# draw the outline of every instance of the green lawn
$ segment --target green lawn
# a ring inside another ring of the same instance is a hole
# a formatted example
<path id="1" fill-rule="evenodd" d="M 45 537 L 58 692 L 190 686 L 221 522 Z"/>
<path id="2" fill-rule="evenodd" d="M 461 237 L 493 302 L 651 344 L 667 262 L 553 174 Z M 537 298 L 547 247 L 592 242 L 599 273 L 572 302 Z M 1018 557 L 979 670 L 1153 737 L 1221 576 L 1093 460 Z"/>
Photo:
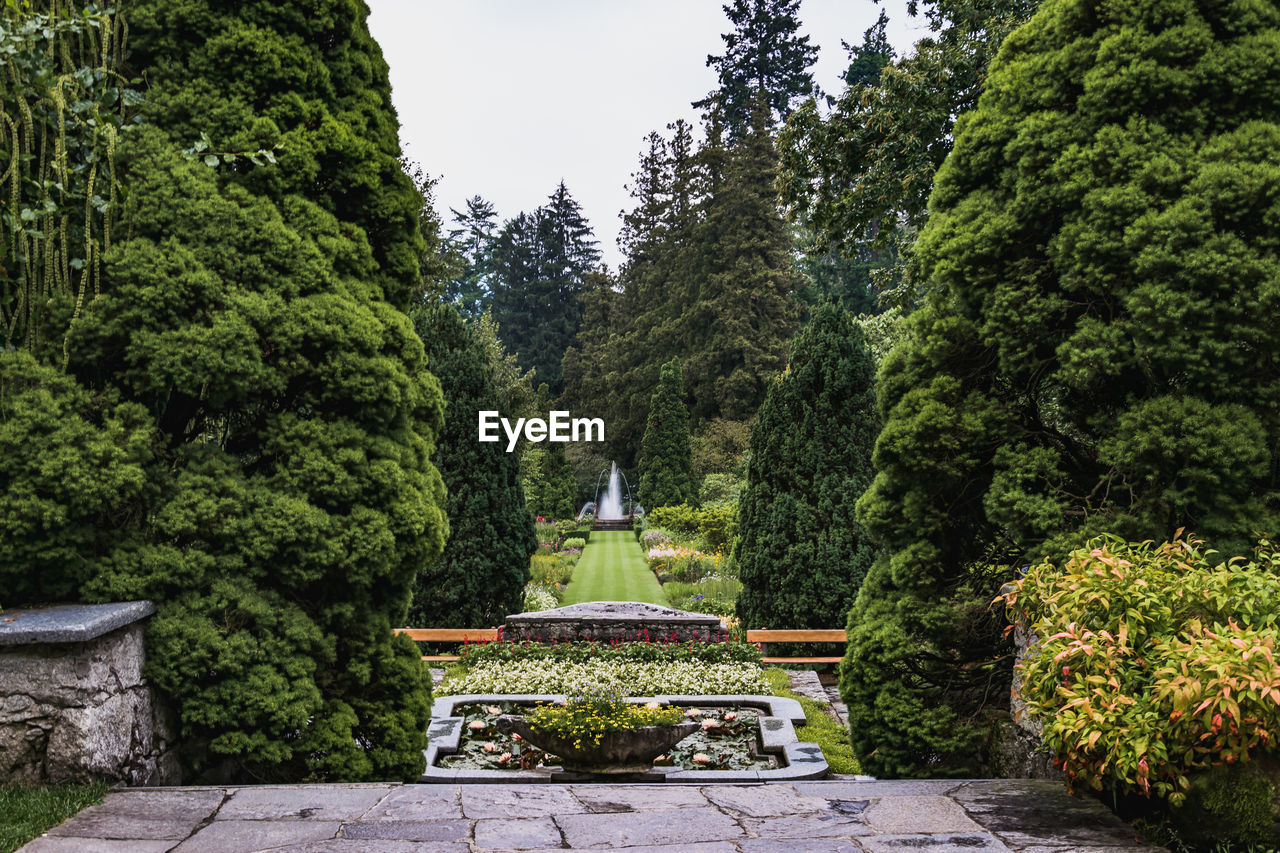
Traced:
<path id="1" fill-rule="evenodd" d="M 643 551 L 631 531 L 597 531 L 593 532 L 574 571 L 572 579 L 565 592 L 563 605 L 597 601 L 635 601 L 666 605 L 666 601 L 656 577 L 648 567 Z"/>
<path id="2" fill-rule="evenodd" d="M 109 787 L 106 783 L 97 782 L 83 785 L 55 785 L 40 787 L 9 785 L 0 786 L 0 853 L 9 853 L 86 807 L 100 801 Z"/>

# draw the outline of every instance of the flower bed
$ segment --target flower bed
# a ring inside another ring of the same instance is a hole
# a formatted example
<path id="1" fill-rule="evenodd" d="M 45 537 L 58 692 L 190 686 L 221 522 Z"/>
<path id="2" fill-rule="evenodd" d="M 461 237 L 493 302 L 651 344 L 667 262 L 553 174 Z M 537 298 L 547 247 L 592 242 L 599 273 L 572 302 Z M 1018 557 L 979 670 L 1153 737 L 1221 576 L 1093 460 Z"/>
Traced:
<path id="1" fill-rule="evenodd" d="M 623 695 L 693 694 L 763 694 L 769 690 L 758 666 L 747 664 L 708 663 L 690 660 L 670 662 L 596 661 L 581 663 L 563 660 L 536 659 L 507 661 L 479 661 L 462 677 L 448 679 L 436 692 L 438 696 L 480 693 L 580 694 L 586 691 L 617 693 Z"/>
<path id="2" fill-rule="evenodd" d="M 761 656 L 759 645 L 728 640 L 727 634 L 722 642 L 683 642 L 649 641 L 623 642 L 579 641 L 572 643 L 542 643 L 530 641 L 498 641 L 489 643 L 464 645 L 460 651 L 460 663 L 473 666 L 482 661 L 553 660 L 580 663 L 614 661 L 669 663 L 683 661 L 730 664 L 759 664 Z"/>

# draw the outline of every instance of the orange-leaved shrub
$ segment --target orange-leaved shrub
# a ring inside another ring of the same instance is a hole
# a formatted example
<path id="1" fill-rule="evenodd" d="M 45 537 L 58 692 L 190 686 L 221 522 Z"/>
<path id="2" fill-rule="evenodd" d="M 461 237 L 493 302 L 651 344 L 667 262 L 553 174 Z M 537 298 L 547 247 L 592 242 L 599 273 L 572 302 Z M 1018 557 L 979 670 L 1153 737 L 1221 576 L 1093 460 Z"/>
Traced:
<path id="1" fill-rule="evenodd" d="M 1172 806 L 1183 804 L 1195 770 L 1277 755 L 1275 734 L 1280 731 L 1280 665 L 1276 661 L 1280 592 L 1280 555 L 1264 540 L 1252 557 L 1225 560 L 1180 530 L 1171 542 L 1131 544 L 1114 537 L 1099 537 L 1075 552 L 1061 565 L 1049 560 L 1031 568 L 999 598 L 1033 635 L 1031 647 L 1018 668 L 1018 691 L 1028 713 L 1042 721 L 1044 741 L 1072 786 L 1166 797 Z"/>

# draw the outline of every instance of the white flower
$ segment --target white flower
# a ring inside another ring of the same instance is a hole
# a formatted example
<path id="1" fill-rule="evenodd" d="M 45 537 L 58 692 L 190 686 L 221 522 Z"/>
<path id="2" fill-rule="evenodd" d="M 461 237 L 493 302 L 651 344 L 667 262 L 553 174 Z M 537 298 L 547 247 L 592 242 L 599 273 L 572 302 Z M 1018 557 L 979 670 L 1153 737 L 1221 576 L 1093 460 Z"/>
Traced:
<path id="1" fill-rule="evenodd" d="M 485 752 L 490 753 L 496 752 L 498 748 L 495 742 L 486 742 L 482 747 Z"/>
<path id="2" fill-rule="evenodd" d="M 706 753 L 695 753 L 692 757 L 692 761 L 697 764 L 705 764 L 710 763 L 711 759 Z"/>
<path id="3" fill-rule="evenodd" d="M 485 722 L 478 720 L 472 721 L 469 725 L 469 729 L 476 731 L 482 730 L 487 727 Z"/>

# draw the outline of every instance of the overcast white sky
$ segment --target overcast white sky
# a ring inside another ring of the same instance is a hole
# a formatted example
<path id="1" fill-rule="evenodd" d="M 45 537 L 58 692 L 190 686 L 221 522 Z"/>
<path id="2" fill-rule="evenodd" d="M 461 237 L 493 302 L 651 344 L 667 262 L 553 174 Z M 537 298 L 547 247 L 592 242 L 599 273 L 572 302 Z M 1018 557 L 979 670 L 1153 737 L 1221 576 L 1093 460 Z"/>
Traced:
<path id="1" fill-rule="evenodd" d="M 476 193 L 494 203 L 503 220 L 540 206 L 562 178 L 593 226 L 606 262 L 615 270 L 621 258 L 616 246 L 619 211 L 631 207 L 624 185 L 635 168 L 645 135 L 683 117 L 697 125 L 696 112 L 688 105 L 716 87 L 716 73 L 705 65 L 707 55 L 724 52 L 720 34 L 731 28 L 718 0 L 368 0 L 372 12 L 368 23 L 390 67 L 393 100 L 399 116 L 403 151 L 437 179 L 437 204 L 449 227 L 449 207 L 460 209 Z M 869 0 L 801 0 L 802 29 L 820 49 L 814 77 L 827 92 L 839 93 L 839 75 L 848 61 L 839 41 L 860 44 L 864 31 L 875 22 L 880 6 Z M 890 19 L 889 37 L 900 54 L 924 33 L 922 23 L 905 15 L 905 0 L 883 0 Z"/>

